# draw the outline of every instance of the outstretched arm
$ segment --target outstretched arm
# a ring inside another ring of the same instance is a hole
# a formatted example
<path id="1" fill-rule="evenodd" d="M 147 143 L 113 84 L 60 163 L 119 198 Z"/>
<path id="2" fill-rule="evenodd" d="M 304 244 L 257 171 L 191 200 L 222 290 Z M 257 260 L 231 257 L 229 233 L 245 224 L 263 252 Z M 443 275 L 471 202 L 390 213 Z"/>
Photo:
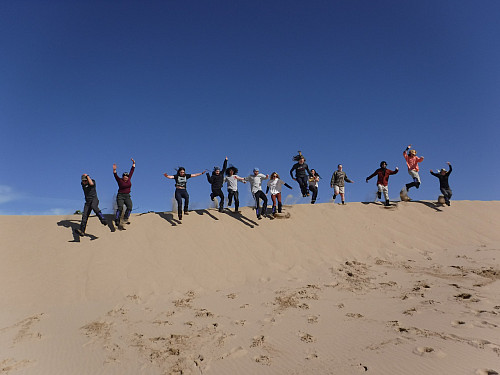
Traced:
<path id="1" fill-rule="evenodd" d="M 199 173 L 193 174 L 191 174 L 191 177 L 197 177 L 205 173 L 207 171 L 205 170 Z"/>
<path id="2" fill-rule="evenodd" d="M 164 173 L 164 176 L 169 179 L 174 179 L 174 176 L 173 175 L 169 175 L 166 173 Z"/>
<path id="3" fill-rule="evenodd" d="M 291 186 L 286 183 L 284 183 L 284 187 L 285 186 L 290 189 L 293 189 Z"/>
<path id="4" fill-rule="evenodd" d="M 368 177 L 366 178 L 366 182 L 367 182 L 377 174 L 377 169 L 375 172 Z"/>

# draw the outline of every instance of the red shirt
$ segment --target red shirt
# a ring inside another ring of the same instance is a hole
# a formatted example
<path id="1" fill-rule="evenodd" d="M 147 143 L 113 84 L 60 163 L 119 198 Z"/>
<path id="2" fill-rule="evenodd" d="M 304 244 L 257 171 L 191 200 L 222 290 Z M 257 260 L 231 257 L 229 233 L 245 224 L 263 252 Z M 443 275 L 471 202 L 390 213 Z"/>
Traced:
<path id="1" fill-rule="evenodd" d="M 116 172 L 114 172 L 114 176 L 119 186 L 118 193 L 129 194 L 131 189 L 131 179 L 135 168 L 136 167 L 132 166 L 129 173 L 129 177 L 127 181 L 124 181 L 123 178 L 119 178 Z"/>

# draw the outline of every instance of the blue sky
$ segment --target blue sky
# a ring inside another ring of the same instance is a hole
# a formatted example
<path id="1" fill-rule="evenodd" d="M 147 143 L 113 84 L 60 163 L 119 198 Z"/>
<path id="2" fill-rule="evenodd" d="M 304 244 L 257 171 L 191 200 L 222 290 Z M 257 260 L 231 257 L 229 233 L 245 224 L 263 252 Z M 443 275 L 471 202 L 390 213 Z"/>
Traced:
<path id="1" fill-rule="evenodd" d="M 421 165 L 422 187 L 411 195 L 415 199 L 436 199 L 439 192 L 437 179 L 428 173 L 451 162 L 454 168 L 450 183 L 456 200 L 499 200 L 497 145 L 500 133 L 500 29 L 498 1 L 239 1 L 0 1 L 0 116 L 2 161 L 0 169 L 0 214 L 66 214 L 83 208 L 83 194 L 79 182 L 81 173 L 88 173 L 96 180 L 102 210 L 111 212 L 117 187 L 112 174 L 112 164 L 117 162 L 120 173 L 129 169 L 131 156 L 138 162 L 131 189 L 135 212 L 171 210 L 174 185 L 162 176 L 182 164 L 190 174 L 221 165 L 225 156 L 246 176 L 256 165 L 265 173 L 276 171 L 294 188 L 287 202 L 308 203 L 298 195 L 298 185 L 290 179 L 291 158 L 300 148 L 306 156 L 308 164 L 321 174 L 318 203 L 330 200 L 329 178 L 339 162 L 355 184 L 347 185 L 347 201 L 365 201 L 374 195 L 376 181 L 364 182 L 383 160 L 402 171 L 390 179 L 389 193 L 396 200 L 399 190 L 409 179 L 401 152 L 410 142 L 425 159 Z M 187 183 L 193 208 L 208 207 L 210 187 L 204 176 Z M 250 204 L 248 186 L 240 185 L 242 204 Z"/>

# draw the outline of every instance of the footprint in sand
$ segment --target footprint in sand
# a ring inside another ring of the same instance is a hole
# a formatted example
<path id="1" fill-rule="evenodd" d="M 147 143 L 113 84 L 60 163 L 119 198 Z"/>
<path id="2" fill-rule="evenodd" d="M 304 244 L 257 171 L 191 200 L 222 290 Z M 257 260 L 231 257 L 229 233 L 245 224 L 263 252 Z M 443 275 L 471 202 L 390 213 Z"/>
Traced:
<path id="1" fill-rule="evenodd" d="M 235 299 L 237 296 L 237 294 L 233 293 L 231 293 L 225 296 L 230 299 Z"/>
<path id="2" fill-rule="evenodd" d="M 346 313 L 345 316 L 352 318 L 360 318 L 365 317 L 361 314 L 357 313 Z"/>
<path id="3" fill-rule="evenodd" d="M 472 328 L 473 326 L 472 324 L 468 324 L 464 321 L 461 320 L 451 321 L 451 325 L 456 328 Z"/>
<path id="4" fill-rule="evenodd" d="M 309 353 L 305 358 L 307 360 L 313 360 L 318 358 L 320 356 L 315 352 L 317 351 L 313 351 Z"/>
<path id="5" fill-rule="evenodd" d="M 271 365 L 271 361 L 270 357 L 269 357 L 265 355 L 262 355 L 254 358 L 255 362 L 260 363 L 260 364 L 269 366 Z"/>
<path id="6" fill-rule="evenodd" d="M 446 355 L 443 351 L 439 350 L 435 350 L 434 348 L 430 347 L 418 347 L 413 350 L 413 353 L 422 356 L 431 356 L 441 358 L 445 357 Z"/>
<path id="7" fill-rule="evenodd" d="M 263 345 L 264 343 L 265 337 L 262 335 L 261 335 L 253 338 L 252 343 L 250 346 L 251 347 L 258 347 Z"/>
<path id="8" fill-rule="evenodd" d="M 300 333 L 300 340 L 306 343 L 311 343 L 316 341 L 316 339 L 311 335 L 307 333 Z"/>
<path id="9" fill-rule="evenodd" d="M 209 311 L 205 309 L 200 309 L 195 312 L 195 317 L 199 318 L 206 317 L 212 317 L 215 315 Z"/>
<path id="10" fill-rule="evenodd" d="M 311 324 L 316 323 L 318 323 L 318 317 L 316 316 L 308 316 L 307 321 L 307 322 Z"/>

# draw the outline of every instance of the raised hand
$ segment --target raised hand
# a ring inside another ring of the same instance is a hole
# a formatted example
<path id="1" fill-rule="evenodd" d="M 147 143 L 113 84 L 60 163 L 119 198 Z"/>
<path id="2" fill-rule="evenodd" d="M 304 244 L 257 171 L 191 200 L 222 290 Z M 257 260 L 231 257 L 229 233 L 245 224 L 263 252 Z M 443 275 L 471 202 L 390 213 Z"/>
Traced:
<path id="1" fill-rule="evenodd" d="M 113 170 L 116 171 L 117 167 L 117 165 L 115 164 L 113 164 Z"/>

